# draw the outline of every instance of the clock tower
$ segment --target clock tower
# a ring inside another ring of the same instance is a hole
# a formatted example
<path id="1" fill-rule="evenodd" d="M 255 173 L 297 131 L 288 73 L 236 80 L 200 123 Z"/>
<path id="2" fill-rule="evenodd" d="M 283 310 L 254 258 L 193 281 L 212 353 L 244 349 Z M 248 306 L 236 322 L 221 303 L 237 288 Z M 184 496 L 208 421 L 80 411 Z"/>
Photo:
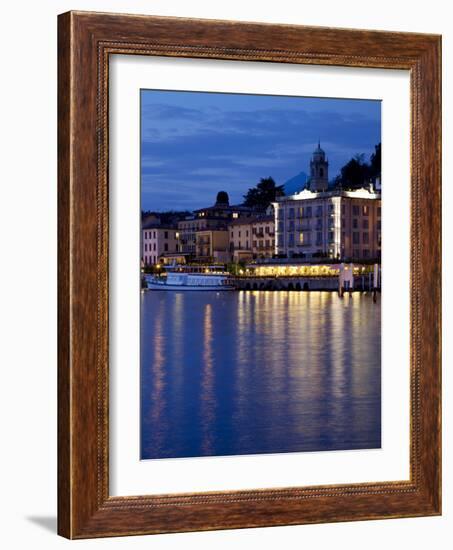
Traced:
<path id="1" fill-rule="evenodd" d="M 310 163 L 310 172 L 309 189 L 313 192 L 323 192 L 328 190 L 328 162 L 326 158 L 324 150 L 320 148 L 320 143 L 318 140 L 318 145 L 313 154 Z"/>

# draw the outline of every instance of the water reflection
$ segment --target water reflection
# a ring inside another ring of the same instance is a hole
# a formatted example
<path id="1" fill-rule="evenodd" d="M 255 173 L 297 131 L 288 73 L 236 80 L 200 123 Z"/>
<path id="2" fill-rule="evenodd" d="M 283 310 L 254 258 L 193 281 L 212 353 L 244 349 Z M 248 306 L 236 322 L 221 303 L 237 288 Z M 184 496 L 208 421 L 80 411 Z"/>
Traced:
<path id="1" fill-rule="evenodd" d="M 340 299 L 335 293 L 313 292 L 203 292 L 185 293 L 158 291 L 142 294 L 142 388 L 141 430 L 143 458 L 155 458 L 367 448 L 380 447 L 380 303 L 373 304 L 371 296 L 357 293 Z"/>

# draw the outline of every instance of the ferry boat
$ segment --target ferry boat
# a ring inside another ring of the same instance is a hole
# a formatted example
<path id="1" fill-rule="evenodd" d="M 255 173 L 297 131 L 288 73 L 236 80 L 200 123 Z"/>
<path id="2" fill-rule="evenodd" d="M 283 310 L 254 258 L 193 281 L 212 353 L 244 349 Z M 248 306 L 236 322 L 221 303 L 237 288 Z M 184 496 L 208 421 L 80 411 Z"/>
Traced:
<path id="1" fill-rule="evenodd" d="M 235 289 L 231 283 L 229 273 L 219 271 L 219 266 L 212 266 L 204 267 L 202 272 L 198 266 L 191 269 L 189 266 L 177 267 L 171 266 L 166 268 L 166 275 L 161 276 L 145 275 L 146 286 L 145 290 L 166 290 L 189 291 L 226 291 Z"/>

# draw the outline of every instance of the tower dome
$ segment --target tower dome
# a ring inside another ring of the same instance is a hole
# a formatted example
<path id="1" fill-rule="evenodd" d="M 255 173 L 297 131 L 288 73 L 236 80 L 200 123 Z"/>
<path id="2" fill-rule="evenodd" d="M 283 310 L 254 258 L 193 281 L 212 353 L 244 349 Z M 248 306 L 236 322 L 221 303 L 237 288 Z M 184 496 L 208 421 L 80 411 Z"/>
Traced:
<path id="1" fill-rule="evenodd" d="M 216 206 L 229 206 L 229 198 L 228 193 L 224 191 L 219 191 L 221 192 L 218 192 L 216 200 Z"/>

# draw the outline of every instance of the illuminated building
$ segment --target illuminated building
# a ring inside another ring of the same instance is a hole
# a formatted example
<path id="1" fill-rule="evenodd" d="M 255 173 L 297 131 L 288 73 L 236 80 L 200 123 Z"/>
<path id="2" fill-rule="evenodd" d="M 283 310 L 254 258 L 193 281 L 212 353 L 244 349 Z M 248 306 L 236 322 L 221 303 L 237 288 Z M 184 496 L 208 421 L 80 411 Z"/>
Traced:
<path id="1" fill-rule="evenodd" d="M 228 262 L 230 258 L 229 247 L 228 230 L 214 230 L 209 229 L 196 232 L 196 245 L 195 254 L 197 259 L 206 262 L 217 262 L 224 263 Z"/>
<path id="2" fill-rule="evenodd" d="M 161 256 L 178 252 L 178 231 L 175 227 L 170 227 L 153 224 L 144 224 L 142 231 L 142 260 L 145 265 L 155 265 L 159 263 Z"/>
<path id="3" fill-rule="evenodd" d="M 381 195 L 371 187 L 347 191 L 339 188 L 327 190 L 328 165 L 324 153 L 318 144 L 311 162 L 311 175 L 307 189 L 293 195 L 280 197 L 273 203 L 276 229 L 275 254 L 284 257 L 297 257 L 310 259 L 323 258 L 354 260 L 380 260 L 381 250 Z"/>
<path id="4" fill-rule="evenodd" d="M 217 195 L 216 201 L 214 205 L 194 211 L 194 215 L 184 220 L 178 221 L 180 252 L 192 255 L 197 255 L 197 233 L 209 230 L 215 231 L 222 230 L 226 231 L 230 222 L 237 219 L 250 217 L 253 213 L 253 209 L 240 205 L 230 205 L 228 194 L 221 190 Z"/>
<path id="5" fill-rule="evenodd" d="M 275 227 L 273 215 L 264 215 L 251 218 L 244 218 L 232 221 L 229 226 L 229 235 L 230 251 L 234 261 L 246 260 L 261 258 L 270 258 L 274 255 L 275 247 Z"/>

